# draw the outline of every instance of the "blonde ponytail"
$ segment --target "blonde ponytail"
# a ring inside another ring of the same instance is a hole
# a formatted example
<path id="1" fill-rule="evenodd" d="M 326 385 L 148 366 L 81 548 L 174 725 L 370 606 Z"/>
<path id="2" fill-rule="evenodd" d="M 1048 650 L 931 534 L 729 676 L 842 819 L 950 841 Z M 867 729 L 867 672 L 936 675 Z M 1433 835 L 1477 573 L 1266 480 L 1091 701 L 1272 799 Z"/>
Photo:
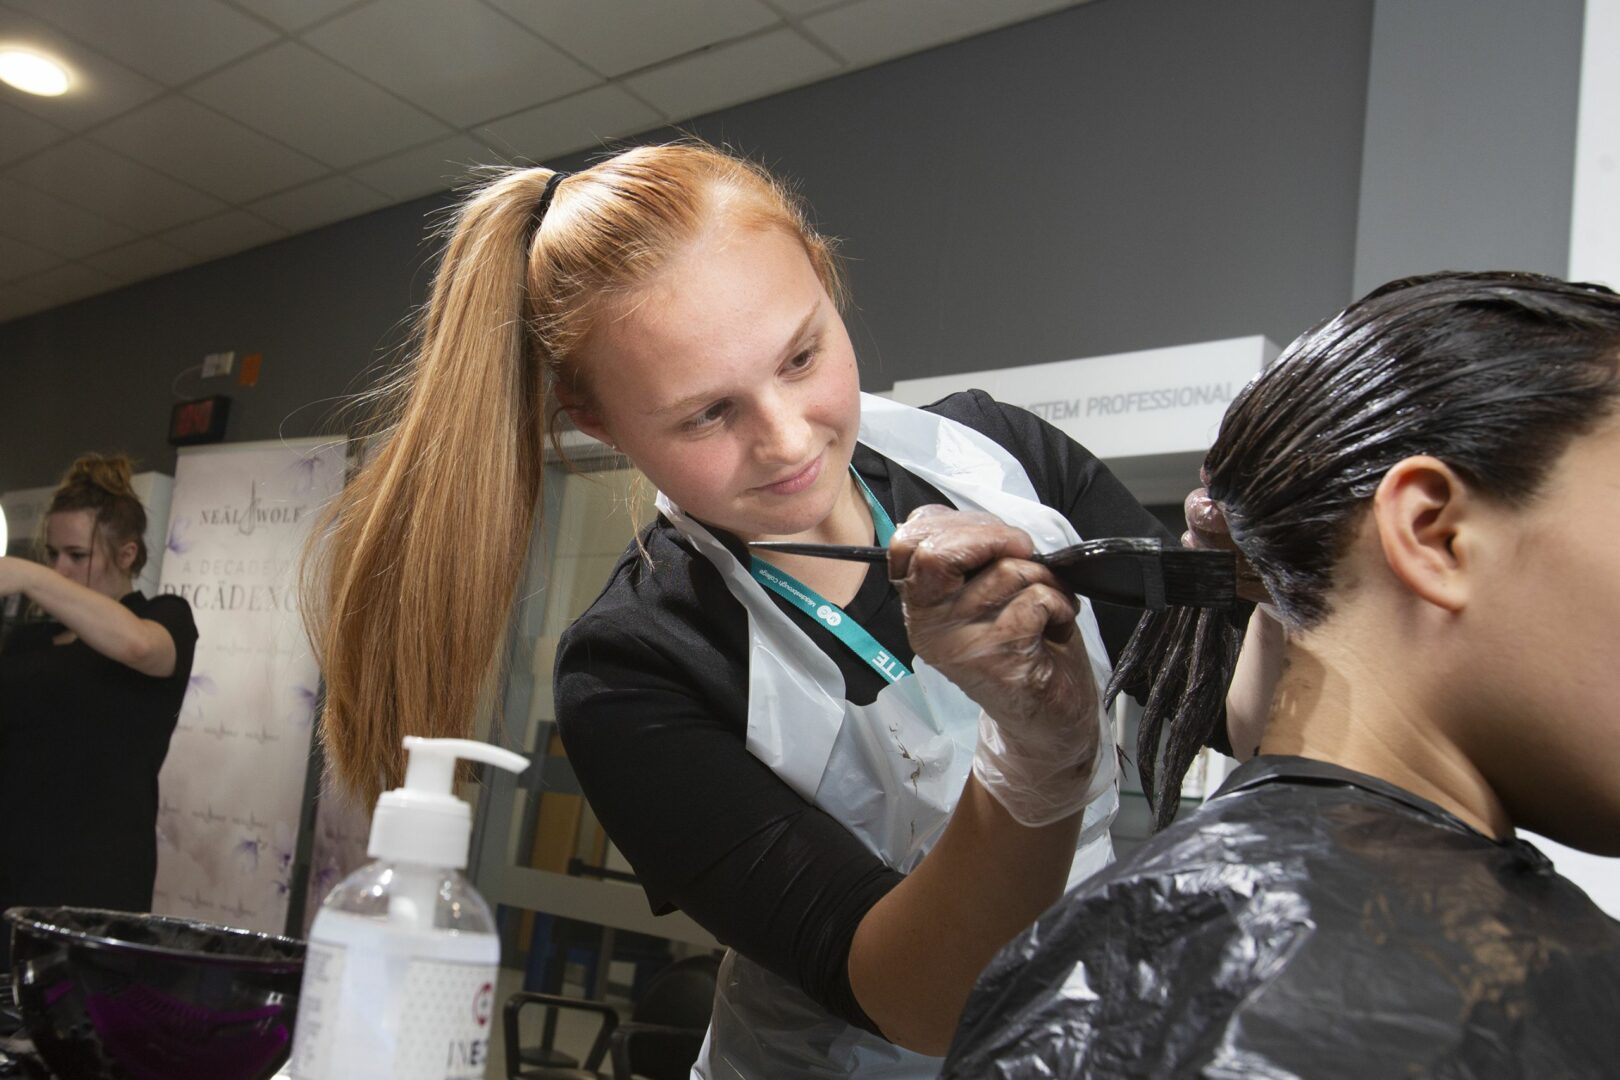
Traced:
<path id="1" fill-rule="evenodd" d="M 417 352 L 396 395 L 394 423 L 325 521 L 324 538 L 306 572 L 310 631 L 325 672 L 326 692 L 321 734 L 333 769 L 368 801 L 403 778 L 402 735 L 464 736 L 493 677 L 540 490 L 545 392 L 542 366 L 526 361 L 524 335 L 525 245 L 544 173 L 514 173 L 486 189 L 465 207 L 455 224 L 426 309 Z"/>

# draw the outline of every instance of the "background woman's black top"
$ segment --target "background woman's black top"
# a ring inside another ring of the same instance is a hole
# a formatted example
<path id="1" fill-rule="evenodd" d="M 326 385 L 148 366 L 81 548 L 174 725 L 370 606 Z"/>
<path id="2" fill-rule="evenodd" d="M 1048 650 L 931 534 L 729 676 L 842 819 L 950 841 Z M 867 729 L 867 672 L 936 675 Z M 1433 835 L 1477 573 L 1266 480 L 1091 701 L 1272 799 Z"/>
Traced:
<path id="1" fill-rule="evenodd" d="M 834 1016 L 874 1031 L 848 986 L 847 957 L 854 931 L 868 910 L 902 879 L 838 821 L 805 801 L 746 748 L 749 637 L 747 616 L 711 563 L 662 517 L 641 534 L 652 568 L 632 544 L 621 558 L 600 598 L 562 637 L 555 676 L 556 714 L 569 759 L 594 812 L 635 870 L 656 913 L 680 908 L 727 945 L 792 982 Z M 968 391 L 928 407 L 990 437 L 1022 463 L 1041 501 L 1066 515 L 1082 537 L 1171 536 L 1097 459 L 1054 427 L 1023 410 L 996 402 L 980 391 Z M 852 464 L 894 520 L 901 523 L 918 505 L 950 503 L 931 486 L 863 446 L 857 446 Z M 899 600 L 883 565 L 874 565 L 847 610 L 894 656 L 912 663 Z M 849 702 L 870 704 L 885 682 L 826 629 L 790 604 L 778 604 L 839 665 Z M 1100 603 L 1095 610 L 1110 659 L 1120 653 L 1141 613 Z M 713 533 L 746 563 L 746 547 L 717 528 Z"/>
<path id="2" fill-rule="evenodd" d="M 67 904 L 141 911 L 150 909 L 155 874 L 158 779 L 191 672 L 197 633 L 189 605 L 179 596 L 162 595 L 149 599 L 134 591 L 121 600 L 136 616 L 161 624 L 175 641 L 175 671 L 167 678 L 144 675 L 93 650 L 81 640 L 58 646 L 51 640 L 64 630 L 58 622 L 35 623 L 16 628 L 0 653 L 0 904 Z"/>

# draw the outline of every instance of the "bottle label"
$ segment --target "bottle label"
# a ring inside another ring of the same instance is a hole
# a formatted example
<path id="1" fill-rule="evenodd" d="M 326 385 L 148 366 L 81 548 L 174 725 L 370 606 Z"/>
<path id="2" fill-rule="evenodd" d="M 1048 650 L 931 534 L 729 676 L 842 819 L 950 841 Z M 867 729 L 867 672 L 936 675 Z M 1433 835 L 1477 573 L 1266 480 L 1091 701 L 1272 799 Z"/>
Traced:
<path id="1" fill-rule="evenodd" d="M 410 963 L 401 1000 L 399 1049 L 392 1075 L 403 1080 L 482 1080 L 485 1074 L 494 998 L 493 976 L 486 966 L 419 960 Z"/>
<path id="2" fill-rule="evenodd" d="M 441 956 L 410 956 L 363 949 L 360 940 L 341 943 L 313 939 L 308 948 L 289 1078 L 302 1080 L 484 1080 L 493 1021 L 496 967 L 486 959 L 473 960 L 468 954 L 479 942 L 413 942 L 421 951 L 439 950 Z"/>

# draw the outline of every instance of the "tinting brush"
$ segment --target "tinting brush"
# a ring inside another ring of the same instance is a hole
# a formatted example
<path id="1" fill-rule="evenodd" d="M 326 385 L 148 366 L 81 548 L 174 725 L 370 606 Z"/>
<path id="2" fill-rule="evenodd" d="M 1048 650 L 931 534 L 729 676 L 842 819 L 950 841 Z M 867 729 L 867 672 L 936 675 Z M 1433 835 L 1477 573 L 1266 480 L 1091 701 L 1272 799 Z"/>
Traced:
<path id="1" fill-rule="evenodd" d="M 1232 552 L 1185 548 L 1154 538 L 1107 538 L 1087 541 L 1050 553 L 1036 553 L 1031 560 L 1049 568 L 1057 579 L 1075 593 L 1097 601 L 1155 610 L 1173 606 L 1200 607 L 1229 607 L 1236 602 L 1236 559 Z M 888 549 L 877 546 L 835 545 L 782 541 L 761 541 L 748 544 L 753 551 L 770 551 L 851 561 L 885 562 Z"/>

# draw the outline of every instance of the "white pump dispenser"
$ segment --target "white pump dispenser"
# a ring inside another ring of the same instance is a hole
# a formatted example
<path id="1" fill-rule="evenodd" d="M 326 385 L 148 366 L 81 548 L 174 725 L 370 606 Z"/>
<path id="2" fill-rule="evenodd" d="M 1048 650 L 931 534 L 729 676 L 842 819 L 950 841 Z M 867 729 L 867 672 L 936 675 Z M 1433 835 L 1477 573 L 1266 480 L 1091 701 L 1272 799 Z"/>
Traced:
<path id="1" fill-rule="evenodd" d="M 289 1076 L 300 1080 L 482 1080 L 493 1013 L 499 942 L 488 906 L 463 876 L 471 832 L 471 808 L 452 793 L 456 761 L 464 757 L 520 773 L 530 764 L 522 755 L 470 740 L 405 737 L 408 762 L 404 786 L 382 794 L 374 813 L 367 853 L 376 860 L 347 877 L 326 897 L 311 929 Z"/>
<path id="2" fill-rule="evenodd" d="M 431 739 L 408 736 L 403 740 L 409 758 L 403 786 L 382 794 L 374 812 L 367 855 L 385 861 L 461 869 L 467 865 L 471 826 L 470 806 L 452 793 L 457 759 L 480 761 L 520 774 L 530 763 L 523 756 L 485 743 L 460 739 Z"/>

